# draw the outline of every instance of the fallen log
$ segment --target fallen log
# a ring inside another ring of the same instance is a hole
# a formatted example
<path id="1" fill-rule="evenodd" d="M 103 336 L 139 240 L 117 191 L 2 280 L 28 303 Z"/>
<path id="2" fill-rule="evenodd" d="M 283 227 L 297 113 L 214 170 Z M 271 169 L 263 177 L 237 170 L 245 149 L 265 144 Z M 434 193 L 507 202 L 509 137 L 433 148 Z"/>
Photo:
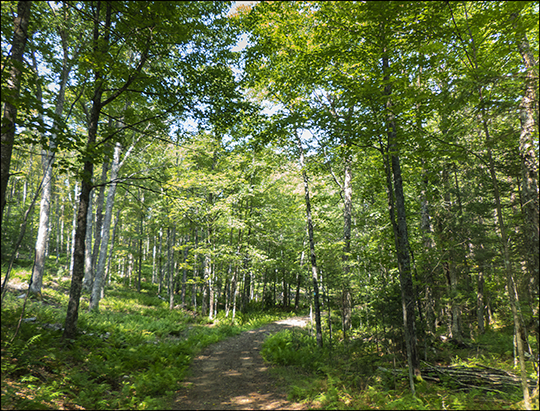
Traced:
<path id="1" fill-rule="evenodd" d="M 479 364 L 473 367 L 453 365 L 455 366 L 438 366 L 426 364 L 421 370 L 422 379 L 439 383 L 447 383 L 461 390 L 478 389 L 500 392 L 521 387 L 521 380 L 518 376 L 504 370 L 486 366 Z M 381 367 L 377 368 L 382 371 L 392 373 L 397 376 L 407 377 L 407 369 L 388 369 Z M 533 391 L 538 382 L 528 379 L 529 389 Z"/>

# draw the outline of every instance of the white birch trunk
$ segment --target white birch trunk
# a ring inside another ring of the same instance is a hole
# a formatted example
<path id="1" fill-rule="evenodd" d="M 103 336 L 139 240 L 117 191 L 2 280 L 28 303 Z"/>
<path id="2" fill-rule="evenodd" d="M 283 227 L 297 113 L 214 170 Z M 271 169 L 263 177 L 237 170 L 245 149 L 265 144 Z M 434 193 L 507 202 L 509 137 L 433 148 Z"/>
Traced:
<path id="1" fill-rule="evenodd" d="M 115 147 L 111 173 L 111 180 L 112 182 L 107 197 L 102 229 L 102 236 L 99 256 L 97 265 L 95 275 L 89 309 L 90 311 L 99 309 L 99 301 L 101 297 L 101 289 L 103 286 L 104 271 L 107 254 L 107 250 L 109 239 L 109 235 L 112 217 L 112 210 L 114 202 L 114 198 L 116 189 L 116 179 L 117 179 L 120 166 L 120 158 L 121 146 L 118 142 Z"/>
<path id="2" fill-rule="evenodd" d="M 44 175 L 40 208 L 39 227 L 36 241 L 35 254 L 35 259 L 30 290 L 31 293 L 40 293 L 42 285 L 47 247 L 49 239 L 49 230 L 50 210 L 52 199 L 53 166 L 54 160 L 54 156 L 53 151 L 56 147 L 56 133 L 51 138 L 48 151 L 42 153 L 42 159 L 44 171 Z M 55 106 L 55 115 L 61 117 L 64 106 L 66 86 L 71 68 L 71 63 L 68 62 L 68 56 L 67 45 L 64 32 L 60 29 L 60 35 L 62 39 L 63 51 L 63 62 L 60 85 Z"/>
<path id="3" fill-rule="evenodd" d="M 79 196 L 79 186 L 77 181 L 74 188 L 74 201 L 73 212 L 72 231 L 70 247 L 70 276 L 72 275 L 74 262 L 74 256 L 75 236 L 77 224 L 77 199 Z"/>

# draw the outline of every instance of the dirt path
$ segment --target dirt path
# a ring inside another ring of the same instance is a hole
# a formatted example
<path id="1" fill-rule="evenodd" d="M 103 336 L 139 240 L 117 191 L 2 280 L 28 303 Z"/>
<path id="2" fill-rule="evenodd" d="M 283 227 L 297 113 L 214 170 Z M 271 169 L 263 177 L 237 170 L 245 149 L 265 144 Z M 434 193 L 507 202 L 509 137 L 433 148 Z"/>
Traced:
<path id="1" fill-rule="evenodd" d="M 186 380 L 179 396 L 172 408 L 177 410 L 250 409 L 254 410 L 283 409 L 299 410 L 308 409 L 304 404 L 287 402 L 287 396 L 283 388 L 275 386 L 275 381 L 267 371 L 268 367 L 264 362 L 260 352 L 263 341 L 268 336 L 284 329 L 305 326 L 310 319 L 306 317 L 295 317 L 275 322 L 258 329 L 245 332 L 237 336 L 229 338 L 206 348 L 192 363 L 191 374 Z"/>

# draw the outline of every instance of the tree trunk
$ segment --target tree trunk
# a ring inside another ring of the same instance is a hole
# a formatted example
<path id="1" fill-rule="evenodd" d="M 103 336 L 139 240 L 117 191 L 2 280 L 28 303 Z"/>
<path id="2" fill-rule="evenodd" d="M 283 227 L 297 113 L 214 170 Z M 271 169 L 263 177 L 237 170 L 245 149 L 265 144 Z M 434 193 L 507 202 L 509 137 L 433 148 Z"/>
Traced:
<path id="1" fill-rule="evenodd" d="M 479 334 L 485 334 L 484 317 L 484 279 L 483 268 L 481 268 L 478 274 L 477 285 L 477 316 L 478 330 Z"/>
<path id="2" fill-rule="evenodd" d="M 114 200 L 116 189 L 116 180 L 118 176 L 120 165 L 120 159 L 121 147 L 120 143 L 116 143 L 113 158 L 111 169 L 111 184 L 108 191 L 105 209 L 105 213 L 102 226 L 102 236 L 98 261 L 96 268 L 90 301 L 89 310 L 99 310 L 99 303 L 101 296 L 101 290 L 103 286 L 104 273 L 108 247 Z"/>
<path id="3" fill-rule="evenodd" d="M 510 305 L 514 320 L 514 327 L 518 351 L 525 408 L 530 409 L 530 402 L 524 353 L 523 340 L 526 339 L 521 314 L 518 309 L 518 298 L 513 275 L 513 270 L 510 260 L 509 242 L 503 217 L 497 177 L 496 178 L 495 166 L 490 145 L 490 136 L 489 131 L 485 117 L 482 120 L 485 133 L 489 164 L 489 169 L 494 191 L 498 227 L 500 232 L 507 284 L 507 290 L 509 295 Z M 482 100 L 482 94 L 480 91 L 480 99 Z"/>
<path id="4" fill-rule="evenodd" d="M 415 304 L 410 262 L 408 238 L 405 210 L 405 201 L 403 192 L 401 172 L 399 158 L 397 155 L 392 155 L 392 167 L 394 178 L 394 186 L 396 202 L 397 216 L 398 240 L 398 265 L 399 265 L 403 315 L 406 342 L 408 354 L 410 361 L 409 365 L 412 369 L 415 376 L 420 376 L 419 362 L 416 344 L 415 310 L 414 309 Z"/>
<path id="5" fill-rule="evenodd" d="M 536 330 L 537 347 L 540 347 L 540 334 L 539 309 L 537 302 L 539 297 L 539 255 L 538 251 L 540 246 L 539 215 L 539 195 L 538 178 L 539 172 L 538 161 L 534 147 L 538 144 L 538 125 L 534 119 L 538 119 L 538 98 L 537 94 L 538 86 L 538 62 L 531 51 L 525 35 L 518 45 L 519 51 L 524 61 L 527 72 L 525 92 L 519 107 L 521 128 L 519 144 L 519 149 L 521 160 L 523 212 L 524 216 L 524 237 L 527 260 L 528 278 L 523 279 L 524 286 L 528 288 L 530 297 L 528 302 L 531 308 Z M 540 376 L 540 368 L 537 375 Z"/>
<path id="6" fill-rule="evenodd" d="M 174 307 L 174 301 L 175 283 L 174 279 L 175 275 L 174 252 L 174 247 L 176 239 L 175 240 L 176 234 L 176 228 L 173 226 L 170 241 L 169 240 L 169 230 L 168 233 L 168 285 L 169 307 L 171 311 Z"/>
<path id="7" fill-rule="evenodd" d="M 295 310 L 298 310 L 299 306 L 300 292 L 300 288 L 302 280 L 302 274 L 301 276 L 302 269 L 304 262 L 304 258 L 305 254 L 304 249 L 305 245 L 305 241 L 304 240 L 303 244 L 300 260 L 299 270 L 298 270 L 296 279 L 297 283 L 295 299 Z M 263 293 L 263 297 L 264 299 L 264 295 Z"/>
<path id="8" fill-rule="evenodd" d="M 526 248 L 528 253 L 527 266 L 530 277 L 529 286 L 538 299 L 539 257 L 539 240 L 540 236 L 539 225 L 539 195 L 538 178 L 539 172 L 538 161 L 534 147 L 538 144 L 538 126 L 536 122 L 538 118 L 538 61 L 531 50 L 527 37 L 525 35 L 518 42 L 518 49 L 526 68 L 525 92 L 519 107 L 519 113 L 521 129 L 519 143 L 519 149 L 521 160 L 523 209 L 525 217 L 524 226 Z M 538 319 L 538 305 L 536 304 L 533 311 Z M 531 302 L 534 306 L 535 299 L 533 297 Z"/>
<path id="9" fill-rule="evenodd" d="M 151 279 L 152 284 L 155 284 L 156 270 L 156 258 L 157 246 L 156 244 L 157 240 L 155 234 L 153 237 L 153 241 L 152 264 L 152 281 Z"/>
<path id="10" fill-rule="evenodd" d="M 70 271 L 70 275 L 72 275 L 73 271 L 74 257 L 75 237 L 77 225 L 77 200 L 79 196 L 79 184 L 76 180 L 74 189 L 73 212 L 72 226 L 71 239 L 69 248 Z"/>
<path id="11" fill-rule="evenodd" d="M 21 68 L 24 63 L 23 56 L 28 36 L 28 27 L 32 2 L 30 1 L 19 1 L 17 5 L 17 15 L 14 20 L 14 31 L 12 43 L 11 56 L 9 63 L 9 70 L 6 77 L 1 80 L 6 83 L 5 93 L 2 97 L 5 101 L 1 124 L 0 177 L 0 233 L 1 231 L 1 222 L 3 218 L 3 213 L 6 202 L 5 196 L 10 174 L 10 166 L 13 147 L 15 139 L 17 112 L 17 100 L 19 99 L 21 78 Z"/>
<path id="12" fill-rule="evenodd" d="M 93 222 L 92 199 L 94 190 L 91 190 L 89 199 L 87 215 L 87 223 L 85 243 L 85 262 L 83 284 L 83 288 L 90 291 L 93 280 L 92 259 L 92 230 Z"/>
<path id="13" fill-rule="evenodd" d="M 92 255 L 92 268 L 95 272 L 97 266 L 99 255 L 102 236 L 103 224 L 103 208 L 105 200 L 105 190 L 109 165 L 109 160 L 107 157 L 102 167 L 101 184 L 96 202 L 96 216 L 95 233 L 95 237 Z M 91 285 L 90 283 L 90 288 L 94 287 L 93 286 L 93 280 Z"/>
<path id="14" fill-rule="evenodd" d="M 342 259 L 344 272 L 342 283 L 343 288 L 341 306 L 342 304 L 342 328 L 344 341 L 348 340 L 347 332 L 351 328 L 352 306 L 351 301 L 350 282 L 349 278 L 350 274 L 350 266 L 351 230 L 352 208 L 352 179 L 351 162 L 352 160 L 350 152 L 347 150 L 344 161 L 344 182 L 343 186 L 344 198 L 344 235 L 343 233 L 344 243 Z"/>
<path id="15" fill-rule="evenodd" d="M 141 209 L 141 213 L 139 229 L 139 239 L 138 272 L 138 278 L 137 289 L 139 293 L 141 290 L 142 264 L 143 252 L 143 228 L 144 214 L 142 206 Z M 141 203 L 144 204 L 144 194 L 142 194 L 141 199 Z"/>
<path id="16" fill-rule="evenodd" d="M 384 54 L 382 61 L 385 82 L 384 93 L 387 97 L 386 107 L 387 111 L 388 143 L 389 157 L 387 161 L 387 181 L 389 185 L 390 215 L 397 218 L 393 224 L 399 271 L 402 303 L 403 321 L 408 363 L 411 392 L 415 395 L 414 376 L 420 376 L 419 360 L 417 349 L 415 319 L 415 297 L 412 279 L 406 218 L 406 210 L 397 140 L 395 119 L 392 109 L 393 104 L 391 100 L 392 88 L 389 73 L 389 58 Z M 389 181 L 389 170 L 391 164 L 393 181 Z M 395 198 L 396 217 L 393 210 L 394 199 Z"/>
<path id="17" fill-rule="evenodd" d="M 235 268 L 232 280 L 232 292 L 231 290 L 233 297 L 232 296 L 233 301 L 232 318 L 233 322 L 234 321 L 236 313 L 237 290 L 238 289 L 237 285 L 238 271 L 238 264 Z"/>
<path id="18" fill-rule="evenodd" d="M 300 164 L 304 183 L 306 208 L 307 224 L 309 241 L 312 272 L 313 289 L 316 330 L 316 337 L 317 345 L 322 348 L 323 344 L 322 335 L 321 318 L 319 296 L 319 292 L 317 268 L 314 240 L 313 225 L 312 221 L 311 208 L 309 189 L 309 180 L 306 172 L 303 148 L 300 138 L 297 133 L 295 135 L 300 157 Z"/>
<path id="19" fill-rule="evenodd" d="M 445 237 L 446 246 L 445 248 L 446 260 L 443 264 L 443 268 L 448 282 L 448 294 L 450 305 L 450 316 L 449 320 L 450 326 L 450 332 L 453 338 L 458 341 L 462 341 L 461 320 L 461 307 L 458 300 L 458 276 L 456 260 L 456 245 L 459 241 L 451 235 L 458 230 L 449 230 L 447 226 L 441 229 L 442 236 Z M 442 176 L 443 182 L 445 210 L 445 219 L 450 217 L 455 211 L 452 206 L 452 201 L 450 197 L 450 192 L 452 188 L 450 184 L 448 170 L 450 166 L 444 166 Z"/>
<path id="20" fill-rule="evenodd" d="M 40 293 L 41 291 L 46 253 L 45 249 L 49 240 L 49 230 L 50 208 L 52 200 L 53 174 L 54 155 L 53 151 L 56 147 L 56 135 L 52 135 L 49 145 L 49 151 L 42 151 L 42 157 L 44 172 L 40 210 L 39 228 L 36 242 L 34 266 L 32 273 L 32 285 L 29 291 L 33 293 Z M 63 51 L 62 70 L 59 89 L 55 106 L 55 115 L 61 118 L 63 111 L 66 86 L 71 69 L 71 65 L 68 61 L 68 53 L 66 37 L 64 29 L 59 29 L 59 33 L 61 37 Z"/>
<path id="21" fill-rule="evenodd" d="M 187 277 L 187 267 L 186 269 L 188 255 L 189 251 L 188 250 L 189 237 L 190 236 L 186 235 L 185 243 L 183 251 L 183 271 L 182 282 L 181 297 L 181 301 L 182 307 L 185 307 L 186 285 Z"/>
<path id="22" fill-rule="evenodd" d="M 63 339 L 72 339 L 75 337 L 82 283 L 84 275 L 85 243 L 87 220 L 87 213 L 92 185 L 93 163 L 88 160 L 84 162 L 83 175 L 81 186 L 81 193 L 79 197 L 79 204 L 77 216 L 77 225 L 74 244 L 72 277 L 68 305 L 64 328 Z M 91 150 L 95 144 L 97 132 L 102 92 L 101 83 L 98 75 L 97 82 L 97 86 L 94 95 L 89 127 L 88 134 L 87 149 Z"/>
<path id="23" fill-rule="evenodd" d="M 432 261 L 432 253 L 435 247 L 433 239 L 431 223 L 430 219 L 429 206 L 427 195 L 428 185 L 429 183 L 424 169 L 423 176 L 423 185 L 421 195 L 421 224 L 422 240 L 426 256 L 426 262 L 423 266 L 425 287 L 426 310 L 426 322 L 427 328 L 431 333 L 435 333 L 435 322 L 436 318 L 435 313 L 435 305 L 433 289 L 434 284 L 433 275 L 434 265 Z"/>
<path id="24" fill-rule="evenodd" d="M 108 256 L 108 260 L 106 269 L 104 273 L 104 277 L 102 281 L 102 285 L 101 289 L 100 298 L 103 299 L 106 280 L 108 280 L 107 283 L 110 283 L 111 276 L 109 275 L 110 271 L 110 267 L 113 254 L 113 250 L 115 245 L 115 241 L 120 220 L 121 209 L 119 209 L 116 214 L 114 226 L 111 238 Z"/>
<path id="25" fill-rule="evenodd" d="M 198 256 L 197 252 L 194 252 L 193 274 L 192 297 L 192 304 L 195 309 L 197 308 L 197 296 L 198 280 L 199 282 L 198 275 Z M 199 229 L 195 228 L 194 237 L 194 247 L 196 251 L 198 247 L 198 230 Z"/>

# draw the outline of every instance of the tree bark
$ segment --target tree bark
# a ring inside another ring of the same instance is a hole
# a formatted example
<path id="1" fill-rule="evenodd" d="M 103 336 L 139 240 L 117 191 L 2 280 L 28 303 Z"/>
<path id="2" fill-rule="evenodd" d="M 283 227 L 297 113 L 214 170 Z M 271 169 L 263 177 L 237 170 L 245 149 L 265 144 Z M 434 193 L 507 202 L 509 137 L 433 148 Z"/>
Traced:
<path id="1" fill-rule="evenodd" d="M 0 233 L 1 231 L 1 223 L 6 202 L 5 196 L 10 174 L 10 166 L 13 147 L 15 140 L 17 113 L 17 101 L 20 95 L 21 69 L 24 63 L 23 56 L 28 36 L 28 28 L 32 1 L 19 1 L 17 5 L 17 15 L 14 20 L 14 34 L 13 36 L 9 72 L 6 79 L 3 79 L 7 85 L 6 89 L 7 95 L 2 96 L 5 100 L 3 113 L 1 123 L 0 178 Z"/>
<path id="2" fill-rule="evenodd" d="M 103 276 L 100 299 L 103 299 L 104 295 L 105 283 L 110 283 L 110 267 L 113 254 L 113 250 L 115 245 L 115 241 L 118 231 L 118 227 L 120 220 L 121 208 L 117 212 L 111 238 L 110 241 L 110 245 L 109 249 L 107 266 Z"/>
<path id="3" fill-rule="evenodd" d="M 91 158 L 84 161 L 77 219 L 77 226 L 75 234 L 75 241 L 72 276 L 68 306 L 63 335 L 63 340 L 72 339 L 75 337 L 81 291 L 84 272 L 84 257 L 87 216 L 87 212 L 90 196 L 90 191 L 92 190 L 93 164 Z M 87 152 L 91 152 L 94 148 L 96 140 L 99 121 L 100 112 L 103 105 L 102 100 L 104 80 L 100 71 L 94 71 L 94 89 L 88 127 L 88 135 L 86 149 Z M 103 44 L 99 46 L 101 22 L 100 11 L 102 3 L 98 2 L 95 8 L 93 38 L 93 46 L 95 51 L 102 51 L 102 47 L 107 47 L 108 45 L 112 11 L 110 3 L 107 3 L 104 30 L 105 34 L 103 40 Z"/>
<path id="4" fill-rule="evenodd" d="M 85 262 L 83 284 L 83 289 L 90 289 L 89 283 L 90 285 L 93 281 L 92 256 L 92 237 L 93 215 L 92 207 L 93 199 L 93 194 L 94 190 L 91 190 L 89 199 L 87 215 L 87 223 L 85 243 Z"/>
<path id="5" fill-rule="evenodd" d="M 186 288 L 187 274 L 187 266 L 186 268 L 189 251 L 188 248 L 189 239 L 189 235 L 187 233 L 186 235 L 185 242 L 183 252 L 183 274 L 182 278 L 181 299 L 181 303 L 183 308 L 185 305 Z"/>
<path id="6" fill-rule="evenodd" d="M 84 278 L 85 242 L 87 223 L 87 213 L 92 185 L 93 163 L 88 160 L 84 162 L 83 177 L 79 199 L 79 204 L 77 216 L 77 224 L 75 235 L 73 258 L 73 268 L 67 313 L 64 327 L 63 340 L 75 338 L 83 276 Z M 95 144 L 97 132 L 102 93 L 101 82 L 96 78 L 98 80 L 94 95 L 88 133 L 87 149 L 91 150 Z"/>
<path id="7" fill-rule="evenodd" d="M 538 125 L 534 119 L 538 119 L 538 63 L 530 49 L 528 40 L 525 35 L 517 45 L 526 67 L 525 93 L 519 106 L 521 127 L 519 143 L 519 150 L 521 159 L 522 191 L 521 189 L 524 218 L 524 236 L 527 259 L 528 278 L 521 282 L 527 290 L 527 295 L 535 323 L 537 343 L 538 348 L 540 343 L 540 333 L 539 308 L 537 303 L 539 296 L 539 255 L 538 251 L 540 246 L 539 215 L 539 196 L 538 177 L 539 173 L 538 160 L 534 147 L 538 144 Z"/>
<path id="8" fill-rule="evenodd" d="M 445 237 L 446 246 L 445 248 L 446 260 L 443 264 L 443 269 L 447 278 L 448 284 L 448 295 L 450 303 L 450 316 L 449 320 L 450 326 L 450 332 L 453 338 L 458 341 L 462 341 L 461 320 L 461 307 L 458 300 L 458 274 L 456 260 L 456 249 L 455 245 L 459 241 L 453 237 L 456 230 L 448 229 L 448 226 L 441 229 L 442 236 Z M 449 180 L 449 175 L 448 170 L 451 166 L 449 165 L 443 167 L 442 175 L 443 183 L 445 210 L 445 219 L 449 219 L 454 212 L 452 205 L 452 201 L 450 197 L 451 186 Z"/>
<path id="9" fill-rule="evenodd" d="M 192 304 L 195 309 L 197 308 L 197 291 L 199 278 L 198 277 L 198 256 L 197 252 L 194 252 L 193 274 L 192 297 Z M 198 231 L 197 227 L 195 227 L 194 234 L 194 247 L 196 251 L 198 247 Z"/>
<path id="10" fill-rule="evenodd" d="M 92 255 L 92 267 L 94 275 L 97 267 L 99 255 L 102 236 L 103 222 L 103 208 L 105 200 L 105 183 L 106 183 L 109 166 L 109 161 L 107 157 L 102 167 L 101 184 L 103 185 L 100 187 L 98 196 L 96 202 L 96 216 L 95 233 L 95 237 Z M 93 282 L 94 278 L 92 278 L 92 283 L 89 284 L 89 289 L 93 289 Z"/>
<path id="11" fill-rule="evenodd" d="M 89 311 L 95 310 L 99 310 L 99 303 L 101 296 L 101 290 L 103 286 L 104 273 L 108 247 L 114 200 L 116 189 L 116 181 L 118 176 L 120 165 L 120 161 L 121 147 L 120 143 L 116 143 L 113 158 L 111 169 L 111 178 L 112 182 L 108 191 L 105 209 L 105 213 L 102 226 L 102 236 L 98 261 L 95 272 L 89 307 Z"/>
<path id="12" fill-rule="evenodd" d="M 384 93 L 387 98 L 386 106 L 387 112 L 388 142 L 387 179 L 389 185 L 390 217 L 397 218 L 393 224 L 398 263 L 402 303 L 403 320 L 409 372 L 409 377 L 411 390 L 414 396 L 415 392 L 413 375 L 420 376 L 420 371 L 416 337 L 415 314 L 415 295 L 413 286 L 410 259 L 406 215 L 406 210 L 397 140 L 395 119 L 392 109 L 392 103 L 391 99 L 392 89 L 389 73 L 389 59 L 385 54 L 382 59 L 382 64 L 385 82 Z M 391 166 L 393 180 L 389 181 L 389 170 Z M 392 210 L 394 203 L 394 197 L 396 213 Z"/>
<path id="13" fill-rule="evenodd" d="M 433 287 L 434 283 L 433 276 L 434 265 L 432 261 L 432 253 L 435 246 L 433 239 L 431 222 L 429 208 L 429 204 L 427 196 L 428 184 L 429 183 L 424 170 L 423 175 L 423 186 L 421 194 L 421 224 L 422 240 L 426 256 L 426 261 L 423 268 L 424 274 L 425 290 L 426 308 L 425 306 L 427 328 L 431 333 L 435 333 L 435 321 L 436 317 L 435 312 L 435 304 Z"/>
<path id="14" fill-rule="evenodd" d="M 56 134 L 53 134 L 50 141 L 48 150 L 42 152 L 42 159 L 44 171 L 44 178 L 43 182 L 38 233 L 36 241 L 34 264 L 32 274 L 32 285 L 29 292 L 34 293 L 41 293 L 46 254 L 46 249 L 49 239 L 49 231 L 50 209 L 52 201 L 53 175 L 54 154 L 53 151 L 56 147 Z M 68 60 L 68 47 L 65 29 L 59 28 L 59 32 L 62 42 L 63 57 L 62 60 L 62 70 L 60 80 L 60 84 L 55 106 L 55 114 L 59 119 L 62 115 L 64 106 L 66 86 L 71 68 L 71 64 Z M 54 126 L 55 129 L 59 126 Z"/>
<path id="15" fill-rule="evenodd" d="M 175 275 L 174 252 L 174 247 L 176 239 L 176 229 L 173 225 L 173 227 L 170 231 L 172 232 L 170 240 L 169 242 L 169 231 L 168 232 L 168 288 L 169 304 L 169 308 L 171 311 L 174 307 L 174 303 L 175 281 L 174 282 Z"/>
<path id="16" fill-rule="evenodd" d="M 321 318 L 319 297 L 318 274 L 314 241 L 313 225 L 312 221 L 310 195 L 309 192 L 309 180 L 306 172 L 304 154 L 302 144 L 297 132 L 295 135 L 300 157 L 300 163 L 304 185 L 308 234 L 310 249 L 310 255 L 312 271 L 313 290 L 316 328 L 316 337 L 317 345 L 322 348 L 323 344 L 322 335 Z"/>
<path id="17" fill-rule="evenodd" d="M 70 240 L 68 250 L 69 259 L 70 263 L 70 268 L 69 270 L 71 276 L 73 272 L 74 257 L 75 237 L 77 225 L 77 201 L 79 196 L 80 190 L 78 181 L 76 181 L 74 189 L 73 206 L 73 210 L 72 227 Z"/>
<path id="18" fill-rule="evenodd" d="M 351 295 L 349 283 L 350 267 L 351 231 L 352 209 L 352 179 L 351 162 L 352 160 L 350 152 L 347 150 L 344 161 L 344 182 L 343 187 L 344 199 L 344 235 L 343 233 L 344 243 L 342 261 L 344 270 L 342 284 L 343 288 L 342 295 L 342 325 L 343 337 L 346 342 L 348 338 L 347 333 L 351 326 L 352 309 L 351 302 Z"/>

